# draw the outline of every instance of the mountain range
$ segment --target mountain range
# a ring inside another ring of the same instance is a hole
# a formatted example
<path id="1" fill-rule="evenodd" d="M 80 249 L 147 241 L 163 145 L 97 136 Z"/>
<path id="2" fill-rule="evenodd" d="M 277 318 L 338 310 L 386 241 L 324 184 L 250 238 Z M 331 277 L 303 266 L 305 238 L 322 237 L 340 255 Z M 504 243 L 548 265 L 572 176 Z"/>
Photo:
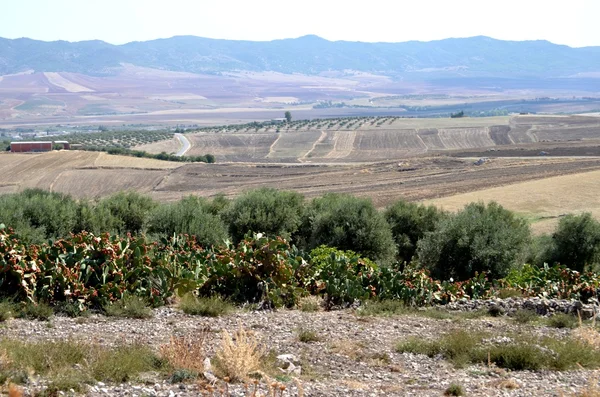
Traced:
<path id="1" fill-rule="evenodd" d="M 419 80 L 460 77 L 545 78 L 600 77 L 600 47 L 573 48 L 544 41 L 504 41 L 482 36 L 467 38 L 455 38 L 428 42 L 374 43 L 339 41 L 330 41 L 313 35 L 265 42 L 211 39 L 192 36 L 177 36 L 171 38 L 115 45 L 100 41 L 69 42 L 65 41 L 46 42 L 24 38 L 16 39 L 0 39 L 0 76 L 31 70 L 38 72 L 74 72 L 93 76 L 112 75 L 124 64 L 164 70 L 208 74 L 215 74 L 238 71 L 294 73 L 313 75 L 329 72 L 351 71 L 378 74 L 400 79 Z"/>

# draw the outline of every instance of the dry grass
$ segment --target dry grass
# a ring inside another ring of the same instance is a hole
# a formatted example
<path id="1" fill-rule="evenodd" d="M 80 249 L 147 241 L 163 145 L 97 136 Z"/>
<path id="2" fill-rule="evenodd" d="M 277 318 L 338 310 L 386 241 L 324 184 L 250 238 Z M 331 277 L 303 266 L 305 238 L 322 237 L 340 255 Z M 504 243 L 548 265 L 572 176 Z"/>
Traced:
<path id="1" fill-rule="evenodd" d="M 520 388 L 520 386 L 515 380 L 511 379 L 499 379 L 489 383 L 491 387 L 492 386 L 499 389 L 504 389 L 515 390 Z"/>
<path id="2" fill-rule="evenodd" d="M 364 344 L 360 342 L 348 339 L 344 339 L 331 343 L 329 350 L 333 353 L 345 356 L 353 360 L 359 360 L 365 356 L 364 349 Z"/>
<path id="3" fill-rule="evenodd" d="M 193 335 L 186 337 L 178 337 L 172 336 L 169 343 L 160 347 L 161 356 L 175 369 L 182 369 L 194 372 L 195 374 L 199 374 L 204 371 L 205 349 L 205 344 L 208 334 L 207 329 L 203 329 Z"/>
<path id="4" fill-rule="evenodd" d="M 227 378 L 232 382 L 246 381 L 251 373 L 260 370 L 262 361 L 265 355 L 265 351 L 254 334 L 244 329 L 240 326 L 238 330 L 232 335 L 224 329 L 222 333 L 222 339 L 220 348 L 215 355 L 215 366 L 218 373 L 221 377 Z"/>
<path id="5" fill-rule="evenodd" d="M 600 218 L 600 170 L 576 174 L 554 177 L 519 183 L 461 194 L 428 201 L 426 203 L 435 205 L 451 211 L 456 211 L 463 208 L 467 203 L 481 201 L 487 202 L 495 201 L 512 211 L 516 212 L 533 221 L 532 230 L 538 233 L 552 231 L 561 214 L 572 213 L 591 212 L 596 218 Z"/>

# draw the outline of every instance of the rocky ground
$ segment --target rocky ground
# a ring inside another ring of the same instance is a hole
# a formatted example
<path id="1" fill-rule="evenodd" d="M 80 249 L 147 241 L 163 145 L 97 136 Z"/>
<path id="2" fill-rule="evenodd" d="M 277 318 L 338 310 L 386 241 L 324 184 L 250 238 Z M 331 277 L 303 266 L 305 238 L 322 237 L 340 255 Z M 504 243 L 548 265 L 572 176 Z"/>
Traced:
<path id="1" fill-rule="evenodd" d="M 564 372 L 544 371 L 540 372 L 520 371 L 509 372 L 482 364 L 457 369 L 441 358 L 395 352 L 394 346 L 396 342 L 410 336 L 430 339 L 456 328 L 489 332 L 499 336 L 526 333 L 564 338 L 571 330 L 550 328 L 542 325 L 520 325 L 508 317 L 486 317 L 475 319 L 454 318 L 436 319 L 416 314 L 385 317 L 358 316 L 353 309 L 325 312 L 304 312 L 296 310 L 280 310 L 272 312 L 252 312 L 240 310 L 224 317 L 212 318 L 188 316 L 174 308 L 155 309 L 153 318 L 144 320 L 118 319 L 95 315 L 84 318 L 55 317 L 48 322 L 13 319 L 0 326 L 0 336 L 22 340 L 59 339 L 74 339 L 97 342 L 105 345 L 139 342 L 146 343 L 157 349 L 174 335 L 192 335 L 208 329 L 206 344 L 207 354 L 210 358 L 220 343 L 221 330 L 235 331 L 240 326 L 255 332 L 266 348 L 274 355 L 289 354 L 283 361 L 291 361 L 301 372 L 297 377 L 306 396 L 441 396 L 451 383 L 461 383 L 469 396 L 530 396 L 575 395 L 595 379 L 592 371 L 581 370 Z M 172 384 L 157 374 L 148 374 L 135 382 L 118 385 L 98 384 L 88 387 L 87 396 L 191 396 L 204 395 L 198 385 L 192 383 Z M 301 329 L 314 331 L 320 340 L 312 342 L 300 342 L 298 335 Z M 287 389 L 283 395 L 288 396 L 300 395 L 290 376 L 285 378 Z M 38 378 L 24 388 L 27 395 L 40 387 L 44 381 Z M 243 386 L 233 386 L 228 390 L 233 397 L 246 395 Z"/>

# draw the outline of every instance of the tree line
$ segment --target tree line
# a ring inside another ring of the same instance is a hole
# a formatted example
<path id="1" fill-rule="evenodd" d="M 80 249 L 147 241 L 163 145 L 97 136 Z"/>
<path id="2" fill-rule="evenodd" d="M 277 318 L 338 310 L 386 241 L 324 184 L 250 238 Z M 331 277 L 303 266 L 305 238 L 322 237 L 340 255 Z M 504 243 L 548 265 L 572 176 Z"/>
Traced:
<path id="1" fill-rule="evenodd" d="M 332 193 L 308 200 L 298 193 L 267 188 L 261 188 L 244 193 L 233 200 L 220 195 L 210 199 L 192 196 L 170 203 L 159 203 L 148 196 L 133 192 L 121 192 L 99 200 L 76 200 L 67 195 L 35 189 L 0 196 L 0 224 L 13 229 L 23 241 L 36 244 L 86 231 L 99 235 L 103 233 L 142 235 L 155 240 L 182 234 L 193 235 L 202 246 L 221 246 L 227 242 L 240 243 L 251 233 L 263 233 L 271 237 L 281 236 L 301 250 L 308 251 L 324 245 L 342 250 L 351 250 L 382 265 L 400 269 L 407 263 L 429 270 L 434 278 L 441 280 L 466 280 L 483 271 L 492 279 L 503 278 L 512 270 L 525 263 L 537 266 L 560 263 L 574 270 L 595 270 L 595 265 L 600 262 L 600 224 L 589 214 L 564 216 L 552 235 L 533 236 L 526 221 L 496 203 L 471 203 L 456 213 L 445 212 L 435 207 L 400 200 L 379 212 L 369 199 Z"/>

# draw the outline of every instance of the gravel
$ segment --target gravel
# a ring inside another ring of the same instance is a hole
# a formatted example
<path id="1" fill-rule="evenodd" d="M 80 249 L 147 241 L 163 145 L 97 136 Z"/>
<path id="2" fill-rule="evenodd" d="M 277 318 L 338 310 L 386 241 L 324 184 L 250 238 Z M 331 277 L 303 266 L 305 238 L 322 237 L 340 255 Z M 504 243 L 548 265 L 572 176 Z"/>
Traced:
<path id="1" fill-rule="evenodd" d="M 352 309 L 327 312 L 306 313 L 295 310 L 286 310 L 254 312 L 238 311 L 228 316 L 216 318 L 191 317 L 171 307 L 155 309 L 153 318 L 143 320 L 117 319 L 96 315 L 81 319 L 55 317 L 49 322 L 32 321 L 17 319 L 11 320 L 0 327 L 0 336 L 30 341 L 41 340 L 75 339 L 96 342 L 107 346 L 137 342 L 147 344 L 157 349 L 174 335 L 191 335 L 203 329 L 210 330 L 206 343 L 207 355 L 212 356 L 219 343 L 221 330 L 234 331 L 241 326 L 254 331 L 268 350 L 284 357 L 279 359 L 291 362 L 300 367 L 299 379 L 306 396 L 440 396 L 451 383 L 460 383 L 471 396 L 525 396 L 568 395 L 586 387 L 593 372 L 581 370 L 564 372 L 505 371 L 479 364 L 458 370 L 439 357 L 431 358 L 421 355 L 395 353 L 394 346 L 397 341 L 410 336 L 432 339 L 452 329 L 464 329 L 491 332 L 496 340 L 511 343 L 510 335 L 525 331 L 538 335 L 562 337 L 571 331 L 548 328 L 538 325 L 519 325 L 507 317 L 462 320 L 446 319 L 440 320 L 414 315 L 383 317 L 357 317 Z M 119 385 L 98 383 L 89 387 L 86 396 L 202 396 L 199 386 L 195 384 L 172 384 L 157 374 L 144 374 L 140 380 Z M 298 342 L 298 329 L 311 329 L 321 337 L 318 341 L 309 343 Z M 45 384 L 43 379 L 34 379 L 24 389 L 30 395 Z M 229 390 L 232 396 L 245 396 L 245 391 L 242 385 L 232 385 Z M 288 382 L 284 396 L 297 396 L 297 390 L 294 382 Z"/>

